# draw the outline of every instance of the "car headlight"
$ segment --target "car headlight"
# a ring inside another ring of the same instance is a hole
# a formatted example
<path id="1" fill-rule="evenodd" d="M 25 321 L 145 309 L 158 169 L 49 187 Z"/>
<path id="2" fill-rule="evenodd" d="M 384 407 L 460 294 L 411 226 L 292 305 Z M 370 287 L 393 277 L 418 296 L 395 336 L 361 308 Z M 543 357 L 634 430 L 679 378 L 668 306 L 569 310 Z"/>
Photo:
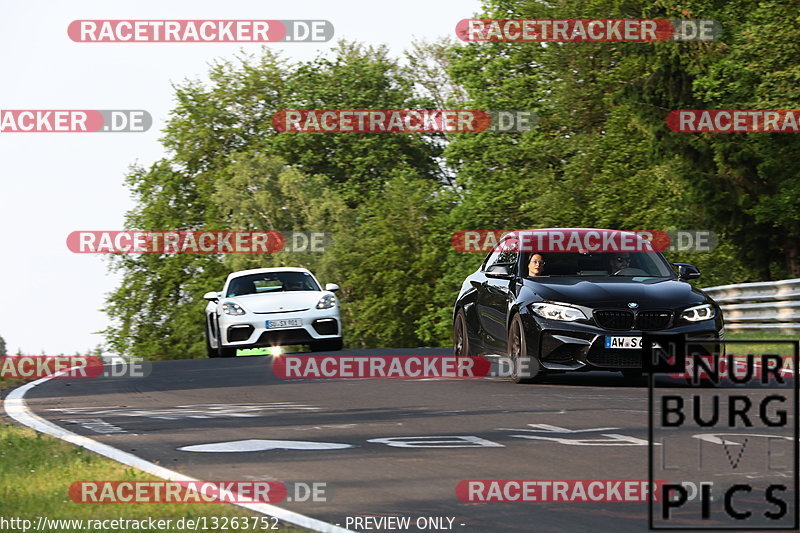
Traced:
<path id="1" fill-rule="evenodd" d="M 232 315 L 244 315 L 245 311 L 242 307 L 235 303 L 231 302 L 227 302 L 222 304 L 222 309 L 225 314 Z"/>
<path id="2" fill-rule="evenodd" d="M 334 295 L 324 295 L 319 301 L 316 305 L 316 309 L 328 309 L 334 307 L 336 304 L 336 299 Z"/>
<path id="3" fill-rule="evenodd" d="M 587 318 L 581 310 L 573 307 L 562 305 L 547 303 L 535 303 L 530 305 L 531 311 L 540 316 L 547 319 L 565 321 L 574 321 Z"/>
<path id="4" fill-rule="evenodd" d="M 716 317 L 716 311 L 713 305 L 709 304 L 702 304 L 688 308 L 681 313 L 680 318 L 692 322 L 697 322 L 712 319 Z"/>

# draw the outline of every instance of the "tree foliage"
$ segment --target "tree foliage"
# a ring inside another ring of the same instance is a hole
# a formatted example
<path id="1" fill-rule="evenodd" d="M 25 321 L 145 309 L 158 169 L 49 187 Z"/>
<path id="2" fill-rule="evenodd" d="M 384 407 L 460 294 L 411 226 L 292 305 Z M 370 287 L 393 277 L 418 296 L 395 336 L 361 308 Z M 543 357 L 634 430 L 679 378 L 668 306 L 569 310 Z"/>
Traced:
<path id="1" fill-rule="evenodd" d="M 165 157 L 148 168 L 132 167 L 127 180 L 137 206 L 127 215 L 128 228 L 156 230 L 172 229 L 326 231 L 334 243 L 324 254 L 279 253 L 265 256 L 154 255 L 114 256 L 112 266 L 123 273 L 123 284 L 109 296 L 107 310 L 114 324 L 107 332 L 111 349 L 148 357 L 175 358 L 199 355 L 203 350 L 202 293 L 218 289 L 228 271 L 260 266 L 295 265 L 310 267 L 323 280 L 340 284 L 346 344 L 356 347 L 409 347 L 447 344 L 451 330 L 452 304 L 463 277 L 480 263 L 481 255 L 458 253 L 449 244 L 454 230 L 553 227 L 597 227 L 627 229 L 711 229 L 721 242 L 713 253 L 672 253 L 668 258 L 700 265 L 705 285 L 800 277 L 800 136 L 780 133 L 695 134 L 671 132 L 665 125 L 668 112 L 681 109 L 800 109 L 800 5 L 776 0 L 588 0 L 484 0 L 482 18 L 698 18 L 719 20 L 725 32 L 717 42 L 589 43 L 415 42 L 400 63 L 385 47 L 342 42 L 332 53 L 294 64 L 267 51 L 213 64 L 207 82 L 186 81 L 175 87 L 176 102 L 164 134 Z M 433 108 L 526 109 L 539 115 L 536 129 L 523 133 L 393 134 L 341 133 L 279 133 L 271 126 L 274 112 L 286 109 L 401 109 Z"/>
<path id="2" fill-rule="evenodd" d="M 126 217 L 127 229 L 158 230 L 195 230 L 326 231 L 336 243 L 352 233 L 356 222 L 380 211 L 382 193 L 394 191 L 394 179 L 416 179 L 421 187 L 435 187 L 442 181 L 439 144 L 421 135 L 277 133 L 272 124 L 273 114 L 282 109 L 382 108 L 399 109 L 419 107 L 411 81 L 404 77 L 397 61 L 388 57 L 387 49 L 342 42 L 332 56 L 292 65 L 266 50 L 258 57 L 245 56 L 213 65 L 207 84 L 188 80 L 176 88 L 176 104 L 162 140 L 168 155 L 148 168 L 133 167 L 126 179 L 137 205 Z M 105 331 L 112 350 L 153 358 L 185 358 L 203 353 L 203 293 L 220 288 L 227 272 L 244 268 L 280 265 L 306 266 L 329 282 L 354 275 L 333 251 L 332 255 L 281 253 L 266 256 L 162 254 L 119 255 L 112 258 L 112 267 L 123 273 L 123 284 L 109 296 L 106 310 L 114 324 Z M 381 298 L 378 285 L 365 290 L 343 283 L 342 298 L 355 309 Z M 408 343 L 408 333 L 398 334 Z"/>

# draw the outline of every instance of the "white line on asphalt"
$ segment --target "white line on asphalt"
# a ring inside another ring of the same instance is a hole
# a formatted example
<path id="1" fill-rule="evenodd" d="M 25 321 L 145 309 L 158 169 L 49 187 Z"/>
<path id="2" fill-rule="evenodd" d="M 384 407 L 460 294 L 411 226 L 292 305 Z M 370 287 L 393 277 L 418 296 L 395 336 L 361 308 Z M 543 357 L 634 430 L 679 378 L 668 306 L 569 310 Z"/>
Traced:
<path id="1" fill-rule="evenodd" d="M 271 450 L 326 450 L 354 448 L 357 446 L 350 444 L 306 441 L 268 440 L 262 439 L 248 439 L 242 440 L 185 446 L 177 448 L 179 451 L 195 452 L 232 453 L 237 452 L 253 452 Z"/>
<path id="2" fill-rule="evenodd" d="M 4 402 L 4 409 L 9 416 L 18 422 L 39 432 L 51 435 L 60 439 L 82 447 L 118 462 L 141 470 L 158 477 L 171 481 L 201 481 L 195 478 L 181 474 L 150 462 L 132 454 L 66 430 L 38 416 L 29 409 L 24 397 L 29 390 L 59 375 L 69 372 L 69 368 L 50 377 L 39 379 L 16 388 L 9 393 Z M 347 529 L 269 504 L 259 503 L 235 503 L 235 505 L 319 532 L 328 533 L 354 533 Z"/>

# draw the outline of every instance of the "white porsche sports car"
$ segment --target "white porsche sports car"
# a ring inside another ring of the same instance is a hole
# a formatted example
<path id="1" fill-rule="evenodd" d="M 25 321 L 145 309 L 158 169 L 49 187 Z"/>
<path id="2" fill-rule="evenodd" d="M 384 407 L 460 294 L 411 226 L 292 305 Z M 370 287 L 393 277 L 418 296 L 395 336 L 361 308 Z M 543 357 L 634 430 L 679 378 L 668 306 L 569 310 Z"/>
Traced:
<path id="1" fill-rule="evenodd" d="M 203 297 L 209 302 L 206 308 L 206 344 L 208 357 L 234 357 L 238 349 L 305 344 L 309 345 L 312 351 L 338 350 L 342 348 L 342 333 L 338 302 L 333 292 L 339 289 L 339 285 L 328 283 L 323 290 L 315 277 L 305 268 L 282 267 L 245 270 L 231 273 L 227 278 L 222 292 L 208 292 Z"/>

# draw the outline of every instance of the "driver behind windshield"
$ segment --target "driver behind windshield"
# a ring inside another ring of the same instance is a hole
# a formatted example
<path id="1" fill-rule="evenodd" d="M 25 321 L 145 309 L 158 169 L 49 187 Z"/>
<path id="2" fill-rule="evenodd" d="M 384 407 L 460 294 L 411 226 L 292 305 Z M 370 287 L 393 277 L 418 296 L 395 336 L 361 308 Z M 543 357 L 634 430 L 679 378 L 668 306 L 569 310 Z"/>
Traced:
<path id="1" fill-rule="evenodd" d="M 289 291 L 301 291 L 306 290 L 302 281 L 297 279 L 292 279 L 287 283 L 286 290 Z"/>
<path id="2" fill-rule="evenodd" d="M 528 276 L 539 276 L 544 275 L 544 267 L 545 263 L 544 259 L 542 255 L 538 253 L 535 253 L 531 255 L 528 265 Z"/>
<path id="3" fill-rule="evenodd" d="M 613 275 L 630 266 L 631 258 L 629 253 L 618 253 L 610 255 L 608 260 L 609 264 L 610 272 Z"/>

